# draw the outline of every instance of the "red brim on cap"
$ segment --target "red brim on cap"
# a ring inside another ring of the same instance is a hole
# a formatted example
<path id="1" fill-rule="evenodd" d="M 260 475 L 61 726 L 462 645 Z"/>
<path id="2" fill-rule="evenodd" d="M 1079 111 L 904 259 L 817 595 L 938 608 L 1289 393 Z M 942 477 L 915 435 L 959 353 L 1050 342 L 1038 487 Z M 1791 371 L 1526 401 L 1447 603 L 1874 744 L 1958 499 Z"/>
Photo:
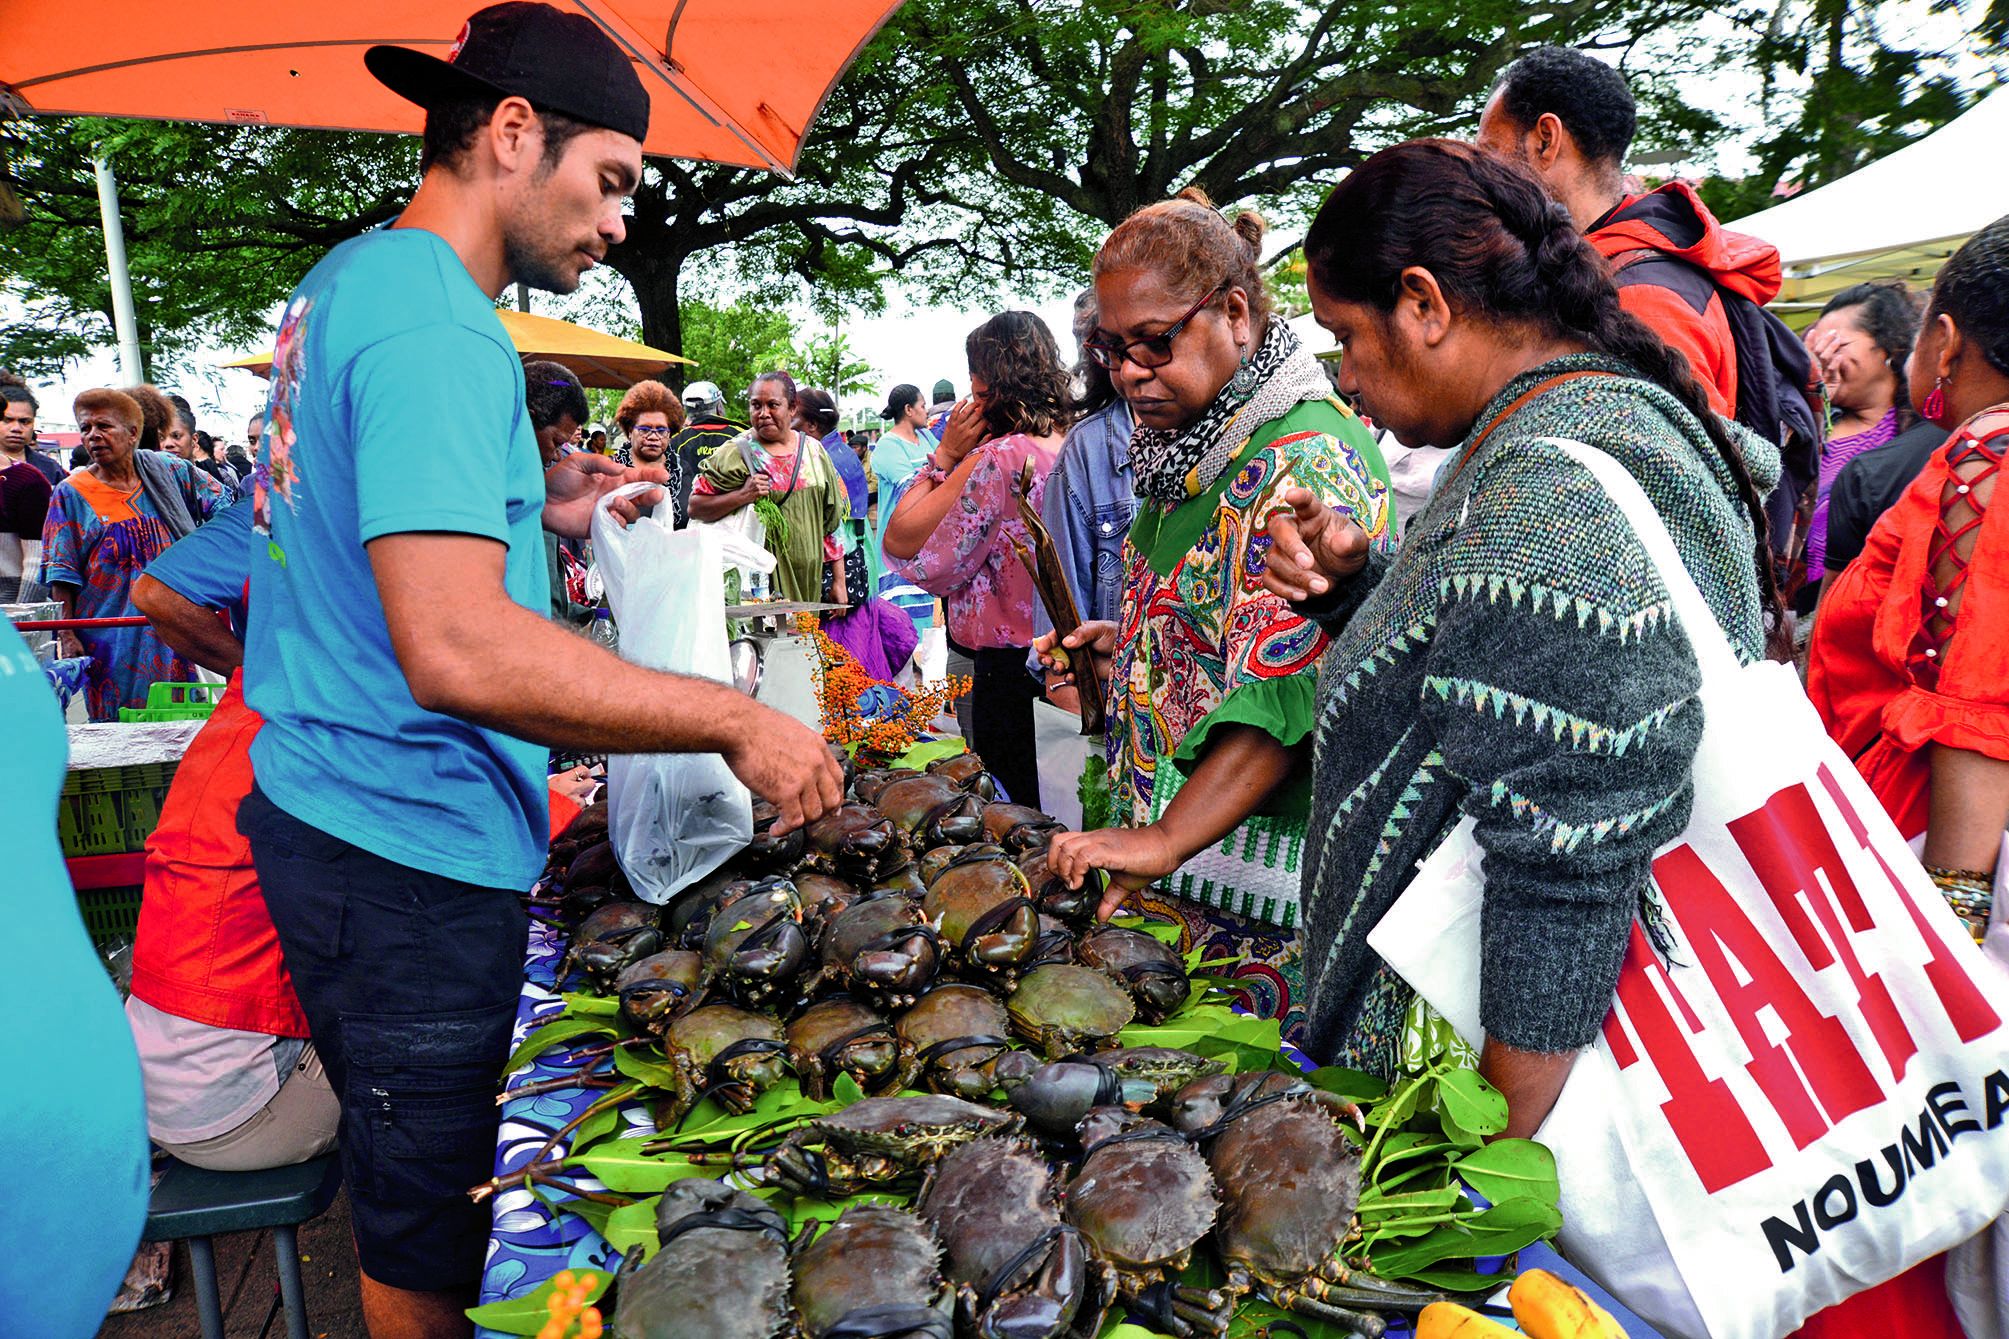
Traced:
<path id="1" fill-rule="evenodd" d="M 507 96 L 507 91 L 430 54 L 394 45 L 375 45 L 365 52 L 364 63 L 371 75 L 397 95 L 428 110 L 439 103 L 459 97 Z"/>

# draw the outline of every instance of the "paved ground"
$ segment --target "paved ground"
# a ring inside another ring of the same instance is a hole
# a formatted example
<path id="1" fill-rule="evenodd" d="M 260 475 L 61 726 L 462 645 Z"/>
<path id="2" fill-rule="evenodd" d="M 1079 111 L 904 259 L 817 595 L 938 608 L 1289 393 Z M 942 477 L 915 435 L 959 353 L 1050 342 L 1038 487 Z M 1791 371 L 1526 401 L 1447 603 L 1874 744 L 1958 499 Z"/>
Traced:
<path id="1" fill-rule="evenodd" d="M 309 1332 L 318 1339 L 365 1339 L 346 1192 L 341 1193 L 325 1215 L 301 1227 L 299 1236 Z M 216 1239 L 216 1258 L 227 1339 L 256 1339 L 278 1294 L 270 1233 L 232 1234 Z M 174 1249 L 174 1295 L 171 1302 L 141 1311 L 108 1317 L 98 1339 L 197 1339 L 200 1333 L 186 1247 L 178 1243 Z M 284 1336 L 283 1316 L 274 1316 L 267 1336 Z"/>

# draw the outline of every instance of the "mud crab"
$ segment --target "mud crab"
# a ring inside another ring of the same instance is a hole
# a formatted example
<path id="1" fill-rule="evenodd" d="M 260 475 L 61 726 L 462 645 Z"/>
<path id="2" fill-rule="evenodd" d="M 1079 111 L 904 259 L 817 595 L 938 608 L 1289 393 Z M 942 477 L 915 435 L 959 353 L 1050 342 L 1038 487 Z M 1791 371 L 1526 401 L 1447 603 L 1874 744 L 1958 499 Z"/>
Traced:
<path id="1" fill-rule="evenodd" d="M 1359 1195 L 1359 1152 L 1336 1123 L 1358 1113 L 1353 1107 L 1286 1074 L 1202 1077 L 1173 1099 L 1178 1119 L 1200 1139 L 1223 1199 L 1214 1241 L 1227 1275 L 1226 1290 L 1237 1295 L 1252 1293 L 1284 1310 L 1348 1327 L 1373 1339 L 1386 1331 L 1384 1319 L 1351 1307 L 1415 1312 L 1443 1295 L 1383 1281 L 1348 1268 L 1339 1253 L 1353 1226 Z"/>
<path id="2" fill-rule="evenodd" d="M 941 933 L 944 941 L 970 971 L 995 980 L 1008 990 L 1017 983 L 1017 968 L 1032 955 L 1040 936 L 1038 913 L 1027 895 L 1029 888 L 1021 871 L 1007 859 L 965 858 L 952 860 L 930 884 L 922 905 L 924 915 Z"/>
<path id="3" fill-rule="evenodd" d="M 761 1093 L 781 1079 L 784 1069 L 782 1054 L 787 1046 L 781 1027 L 771 1019 L 724 1003 L 703 1006 L 674 1019 L 664 1035 L 664 1050 L 675 1076 L 676 1089 L 664 1098 L 657 1115 L 660 1126 L 677 1125 L 704 1097 L 712 1097 L 734 1114 L 746 1112 Z"/>
<path id="4" fill-rule="evenodd" d="M 666 949 L 630 964 L 616 978 L 613 986 L 624 1017 L 638 1031 L 660 1036 L 676 1016 L 694 1005 L 703 984 L 704 973 L 701 955 L 684 949 Z"/>
<path id="5" fill-rule="evenodd" d="M 658 951 L 663 947 L 658 908 L 638 901 L 621 901 L 604 904 L 587 915 L 573 932 L 571 946 L 555 977 L 561 986 L 574 967 L 580 968 L 591 988 L 602 994 L 611 988 L 620 973 L 631 964 Z"/>
<path id="6" fill-rule="evenodd" d="M 1189 1264 L 1193 1249 L 1213 1226 L 1221 1203 L 1207 1162 L 1180 1133 L 1159 1122 L 1119 1108 L 1095 1108 L 1082 1122 L 1078 1134 L 1086 1155 L 1065 1193 L 1065 1217 L 1081 1234 L 1118 1295 L 1156 1327 L 1179 1336 L 1224 1333 L 1235 1304 L 1232 1292 L 1178 1285 L 1173 1278 Z"/>
<path id="7" fill-rule="evenodd" d="M 755 799 L 752 805 L 752 837 L 748 845 L 734 862 L 750 873 L 787 872 L 800 859 L 805 845 L 804 829 L 798 827 L 778 836 L 772 831 L 780 816 L 779 808 L 764 800 Z"/>
<path id="8" fill-rule="evenodd" d="M 847 878 L 870 881 L 882 870 L 896 869 L 905 860 L 905 848 L 896 826 L 882 813 L 863 804 L 846 804 L 808 825 L 804 832 L 807 853 L 805 858 L 811 867 Z"/>
<path id="9" fill-rule="evenodd" d="M 1049 815 L 1027 806 L 1008 803 L 993 803 L 984 806 L 981 812 L 981 830 L 987 839 L 1014 851 L 1024 852 L 1045 847 L 1055 832 L 1064 830 L 1064 826 Z"/>
<path id="10" fill-rule="evenodd" d="M 1098 1330 L 1109 1300 L 1076 1229 L 1061 1218 L 1057 1181 L 1041 1156 L 1022 1139 L 988 1138 L 961 1145 L 944 1156 L 930 1175 L 916 1206 L 944 1246 L 946 1275 L 956 1286 L 963 1326 L 981 1339 L 1058 1339 L 1062 1336 L 1093 1336 Z"/>
<path id="11" fill-rule="evenodd" d="M 768 1339 L 789 1322 L 789 1269 L 786 1224 L 777 1212 L 757 1198 L 713 1180 L 687 1179 L 672 1183 L 660 1199 L 656 1217 L 659 1246 L 645 1264 L 621 1281 L 613 1327 L 625 1339 Z"/>
<path id="12" fill-rule="evenodd" d="M 829 1198 L 857 1193 L 869 1186 L 890 1183 L 933 1164 L 952 1148 L 984 1136 L 1015 1133 L 1020 1121 L 1012 1112 L 943 1095 L 868 1098 L 830 1116 L 816 1119 L 792 1132 L 767 1158 L 763 1174 L 770 1183 Z"/>
<path id="13" fill-rule="evenodd" d="M 1154 1026 L 1185 1005 L 1193 987 L 1179 954 L 1149 934 L 1125 928 L 1105 926 L 1085 935 L 1076 943 L 1076 956 L 1081 964 L 1098 969 L 1120 982 L 1132 997 L 1142 1018 Z"/>
<path id="14" fill-rule="evenodd" d="M 807 985 L 809 990 L 841 988 L 881 1008 L 906 1007 L 934 977 L 940 958 L 938 934 L 926 923 L 918 905 L 904 898 L 891 896 L 857 901 L 829 922 L 822 937 L 819 968 Z"/>
<path id="15" fill-rule="evenodd" d="M 707 985 L 721 985 L 732 999 L 751 1008 L 769 1002 L 794 983 L 810 956 L 809 942 L 801 924 L 801 900 L 793 882 L 776 876 L 747 886 L 729 900 L 722 899 L 711 918 L 704 945 L 703 956 Z"/>
<path id="16" fill-rule="evenodd" d="M 1136 1010 L 1127 991 L 1109 977 L 1093 969 L 1072 964 L 1054 963 L 1041 966 L 1024 976 L 1005 1004 L 1014 1030 L 1045 1051 L 1048 1059 L 1059 1059 L 1075 1051 L 1092 1050 L 1111 1039 L 1134 1019 Z"/>
<path id="17" fill-rule="evenodd" d="M 1021 1062 L 1031 1059 L 1018 1052 L 1021 1064 L 995 1066 L 995 1072 L 1011 1103 L 1034 1131 L 1054 1141 L 1071 1139 L 1080 1121 L 1094 1107 L 1120 1104 L 1135 1109 L 1148 1107 L 1199 1077 L 1220 1073 L 1223 1063 L 1172 1048 L 1140 1047 L 1105 1051 L 1069 1060 L 1028 1067 Z"/>
<path id="18" fill-rule="evenodd" d="M 791 1299 L 804 1339 L 863 1339 L 867 1336 L 910 1336 L 914 1339 L 953 1339 L 954 1294 L 939 1271 L 940 1247 L 924 1222 L 907 1211 L 880 1205 L 851 1206 L 823 1231 L 800 1242 L 793 1254 Z"/>
<path id="19" fill-rule="evenodd" d="M 876 1086 L 891 1086 L 900 1073 L 900 1044 L 892 1025 L 874 1011 L 848 997 L 836 997 L 814 1003 L 786 1026 L 789 1063 L 800 1079 L 805 1094 L 815 1100 L 827 1100 L 836 1074 L 847 1073 L 868 1093 Z"/>
<path id="20" fill-rule="evenodd" d="M 909 1088 L 923 1082 L 928 1088 L 974 1101 L 985 1099 L 995 1085 L 992 1066 L 1009 1044 L 1006 1012 L 991 993 L 972 985 L 945 982 L 928 990 L 896 1021 L 900 1053 L 900 1087 Z"/>

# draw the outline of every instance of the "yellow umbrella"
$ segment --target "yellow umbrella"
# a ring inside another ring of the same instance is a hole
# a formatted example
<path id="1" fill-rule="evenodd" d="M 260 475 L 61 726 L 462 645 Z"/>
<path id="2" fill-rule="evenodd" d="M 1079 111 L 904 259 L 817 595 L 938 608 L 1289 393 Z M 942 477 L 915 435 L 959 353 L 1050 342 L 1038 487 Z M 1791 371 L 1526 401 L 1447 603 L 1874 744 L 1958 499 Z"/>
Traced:
<path id="1" fill-rule="evenodd" d="M 637 342 L 610 335 L 558 319 L 501 308 L 496 313 L 519 353 L 526 360 L 538 359 L 556 362 L 572 370 L 586 387 L 624 389 L 638 381 L 657 376 L 672 364 L 694 365 L 692 360 Z M 268 352 L 228 363 L 226 367 L 247 369 L 268 377 L 273 357 Z"/>

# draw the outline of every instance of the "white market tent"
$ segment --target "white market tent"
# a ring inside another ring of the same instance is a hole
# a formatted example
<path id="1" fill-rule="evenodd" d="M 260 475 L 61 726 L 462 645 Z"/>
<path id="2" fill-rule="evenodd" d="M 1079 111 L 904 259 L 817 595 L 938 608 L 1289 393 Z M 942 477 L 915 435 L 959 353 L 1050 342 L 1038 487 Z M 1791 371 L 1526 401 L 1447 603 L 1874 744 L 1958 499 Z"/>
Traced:
<path id="1" fill-rule="evenodd" d="M 2009 178 L 1994 168 L 2009 151 L 2009 86 L 2001 86 L 1938 131 L 1825 186 L 1725 225 L 1778 246 L 1786 275 L 1781 294 L 1771 307 L 1797 326 L 1842 288 L 1867 280 L 1901 277 L 1922 291 L 1942 263 L 1979 228 L 2009 213 Z"/>

